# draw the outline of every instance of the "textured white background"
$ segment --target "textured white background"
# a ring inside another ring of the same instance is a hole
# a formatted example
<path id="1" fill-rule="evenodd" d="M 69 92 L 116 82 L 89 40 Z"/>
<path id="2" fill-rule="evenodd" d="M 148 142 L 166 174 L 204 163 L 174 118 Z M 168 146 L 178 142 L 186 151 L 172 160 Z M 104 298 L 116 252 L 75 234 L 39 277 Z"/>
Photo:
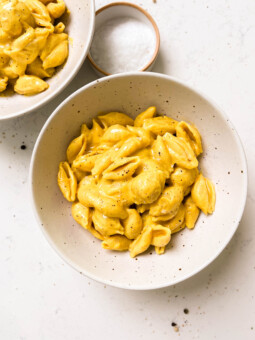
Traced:
<path id="1" fill-rule="evenodd" d="M 255 339 L 255 140 L 254 136 L 255 118 L 255 97 L 254 90 L 255 68 L 255 0 L 196 0 L 159 0 L 155 3 L 151 0 L 131 1 L 142 6 L 152 14 L 159 26 L 161 37 L 160 54 L 154 68 L 155 71 L 175 76 L 198 88 L 214 99 L 225 110 L 236 127 L 244 144 L 249 168 L 249 186 L 247 203 L 242 221 L 234 237 L 226 249 L 213 264 L 193 278 L 176 286 L 161 290 L 142 292 L 120 290 L 96 283 L 79 274 L 63 262 L 48 245 L 37 225 L 30 207 L 28 188 L 28 169 L 33 146 L 40 129 L 51 112 L 65 97 L 76 89 L 96 78 L 87 61 L 71 85 L 52 103 L 37 112 L 20 119 L 0 123 L 0 290 L 0 340 L 13 340 L 118 339 L 232 339 Z M 96 0 L 97 8 L 110 2 L 106 0 Z M 171 322 L 178 323 L 179 332 L 174 331 Z M 22 143 L 28 146 L 26 150 L 19 149 Z M 189 314 L 182 313 L 184 308 L 189 308 Z"/>

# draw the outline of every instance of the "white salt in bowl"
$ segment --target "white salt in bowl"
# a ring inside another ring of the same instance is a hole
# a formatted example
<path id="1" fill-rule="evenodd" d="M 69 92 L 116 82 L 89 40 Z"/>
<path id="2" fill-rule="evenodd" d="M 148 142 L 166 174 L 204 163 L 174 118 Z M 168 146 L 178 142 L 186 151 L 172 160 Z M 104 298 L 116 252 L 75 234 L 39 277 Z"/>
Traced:
<path id="1" fill-rule="evenodd" d="M 66 31 L 69 35 L 70 39 L 69 46 L 69 55 L 65 64 L 59 68 L 56 74 L 51 78 L 46 80 L 50 87 L 45 91 L 33 96 L 23 96 L 18 94 L 6 95 L 2 94 L 0 97 L 0 120 L 4 120 L 16 117 L 21 116 L 37 109 L 51 100 L 63 90 L 71 81 L 77 73 L 82 65 L 88 53 L 94 30 L 95 16 L 94 0 L 65 0 L 66 5 L 71 14 L 63 20 L 66 25 Z"/>
<path id="2" fill-rule="evenodd" d="M 247 170 L 244 152 L 236 131 L 230 121 L 219 107 L 205 96 L 172 77 L 160 74 L 143 72 L 116 75 L 102 78 L 83 87 L 70 96 L 53 112 L 40 133 L 33 152 L 30 171 L 30 185 L 33 208 L 42 231 L 50 244 L 62 258 L 74 268 L 89 277 L 105 284 L 123 288 L 144 290 L 169 286 L 184 280 L 199 272 L 214 260 L 226 246 L 235 232 L 241 219 L 246 199 L 247 187 Z M 72 139 L 79 135 L 81 123 L 91 124 L 91 120 L 99 114 L 115 111 L 125 112 L 133 117 L 151 105 L 156 105 L 158 113 L 165 114 L 178 120 L 183 120 L 194 123 L 200 131 L 203 142 L 204 152 L 199 161 L 204 175 L 212 180 L 216 189 L 216 203 L 215 212 L 209 216 L 201 214 L 194 230 L 185 229 L 181 232 L 174 235 L 164 255 L 158 256 L 152 248 L 135 259 L 131 259 L 128 252 L 114 252 L 100 248 L 102 243 L 76 223 L 71 216 L 71 204 L 64 199 L 57 185 L 58 162 L 65 160 L 67 147 Z"/>
<path id="3" fill-rule="evenodd" d="M 152 69 L 158 55 L 160 43 L 160 37 L 158 28 L 154 20 L 149 13 L 142 8 L 134 4 L 125 2 L 111 3 L 99 9 L 96 13 L 95 32 L 91 48 L 88 57 L 92 67 L 98 76 L 103 76 L 128 71 L 148 71 Z M 145 53 L 140 53 L 148 46 Z"/>

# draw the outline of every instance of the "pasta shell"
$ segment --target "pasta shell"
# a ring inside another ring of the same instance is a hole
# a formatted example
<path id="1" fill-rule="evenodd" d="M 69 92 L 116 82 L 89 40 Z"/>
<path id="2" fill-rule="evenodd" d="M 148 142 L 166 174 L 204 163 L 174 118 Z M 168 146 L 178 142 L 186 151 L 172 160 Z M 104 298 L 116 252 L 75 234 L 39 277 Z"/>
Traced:
<path id="1" fill-rule="evenodd" d="M 174 165 L 172 161 L 172 159 L 166 146 L 161 136 L 158 136 L 156 140 L 154 142 L 152 146 L 152 154 L 154 159 L 159 162 L 160 165 L 166 170 L 170 173 L 173 171 L 173 167 Z"/>
<path id="2" fill-rule="evenodd" d="M 100 153 L 100 154 L 105 152 L 111 149 L 112 147 L 112 145 L 108 142 L 102 142 L 104 141 L 100 142 L 100 144 L 94 147 L 93 150 L 94 150 L 99 153 Z"/>
<path id="3" fill-rule="evenodd" d="M 141 174 L 143 172 L 154 172 L 160 174 L 160 176 L 162 175 L 164 179 L 168 178 L 169 176 L 169 171 L 165 170 L 156 160 L 150 158 L 144 157 L 145 158 L 141 158 L 140 165 L 136 172 L 137 175 Z"/>
<path id="4" fill-rule="evenodd" d="M 61 191 L 63 195 L 67 200 L 72 202 L 75 201 L 77 188 L 77 181 L 68 163 L 66 162 L 61 162 L 59 165 L 58 180 L 58 184 Z"/>
<path id="5" fill-rule="evenodd" d="M 72 165 L 71 168 L 77 180 L 77 182 L 79 182 L 86 176 L 88 176 L 88 173 L 80 170 L 76 168 Z"/>
<path id="6" fill-rule="evenodd" d="M 121 203 L 117 200 L 111 197 L 101 194 L 100 196 L 98 193 L 98 189 L 95 180 L 92 176 L 85 176 L 79 184 L 77 195 L 79 201 L 85 206 L 89 207 L 93 207 L 103 214 L 109 217 L 114 217 L 123 219 L 127 218 L 128 214 L 126 210 Z"/>
<path id="7" fill-rule="evenodd" d="M 52 51 L 43 61 L 43 68 L 46 69 L 57 67 L 63 64 L 67 58 L 69 53 L 68 48 L 68 42 L 69 41 L 65 40 L 61 42 L 52 50 Z"/>
<path id="8" fill-rule="evenodd" d="M 31 12 L 27 6 L 26 5 L 26 4 L 19 1 L 15 6 L 16 13 L 16 17 L 19 19 L 20 23 L 26 24 L 34 28 L 35 26 L 35 21 Z"/>
<path id="9" fill-rule="evenodd" d="M 121 224 L 119 219 L 106 216 L 96 209 L 95 209 L 92 214 L 92 219 L 94 226 L 94 227 L 101 235 L 106 236 L 110 236 L 116 234 L 124 235 L 124 228 Z"/>
<path id="10" fill-rule="evenodd" d="M 170 242 L 171 236 L 171 230 L 168 228 L 161 225 L 154 225 L 156 226 L 152 226 L 152 236 L 151 245 L 159 247 L 164 247 Z"/>
<path id="11" fill-rule="evenodd" d="M 10 63 L 9 64 L 13 71 L 15 73 L 19 76 L 23 76 L 25 73 L 27 66 L 25 63 L 20 63 L 14 60 L 10 60 Z"/>
<path id="12" fill-rule="evenodd" d="M 66 9 L 65 2 L 62 0 L 57 0 L 57 2 L 56 3 L 50 2 L 47 6 L 47 8 L 51 17 L 55 19 L 61 17 L 64 13 Z"/>
<path id="13" fill-rule="evenodd" d="M 174 134 L 176 131 L 176 127 L 178 123 L 177 121 L 169 117 L 165 116 L 158 116 L 160 117 L 148 118 L 150 119 L 145 119 L 143 123 L 143 128 L 150 131 L 156 135 L 158 135 L 162 136 L 166 133 L 170 133 Z"/>
<path id="14" fill-rule="evenodd" d="M 126 157 L 130 156 L 139 150 L 147 146 L 148 145 L 145 145 L 143 141 L 137 137 L 131 137 L 123 142 L 119 149 L 115 152 L 113 159 L 116 159 L 122 157 Z"/>
<path id="15" fill-rule="evenodd" d="M 197 178 L 195 182 L 191 191 L 191 196 L 194 202 L 197 206 L 199 208 L 207 215 L 208 214 L 212 214 L 215 208 L 215 202 L 216 198 L 214 185 L 213 184 L 210 180 L 206 178 L 201 174 L 197 177 Z"/>
<path id="16" fill-rule="evenodd" d="M 125 127 L 121 125 L 117 124 L 110 126 L 105 132 L 103 136 L 102 141 L 104 141 L 109 142 L 114 144 L 121 140 L 123 141 L 132 136 L 132 133 Z"/>
<path id="17" fill-rule="evenodd" d="M 69 145 L 66 153 L 68 162 L 71 163 L 78 157 L 84 154 L 86 149 L 87 141 L 86 136 L 83 134 L 81 134 L 81 135 L 73 140 Z"/>
<path id="18" fill-rule="evenodd" d="M 171 218 L 172 218 L 176 215 L 180 205 L 183 199 L 183 191 L 182 187 L 178 186 L 172 186 L 170 187 L 166 187 L 158 201 L 152 204 L 150 210 L 150 215 L 158 217 L 163 215 L 167 215 Z"/>
<path id="19" fill-rule="evenodd" d="M 97 117 L 104 127 L 108 127 L 112 125 L 116 125 L 117 124 L 126 126 L 127 125 L 133 125 L 134 123 L 133 119 L 126 115 L 126 114 L 118 112 L 111 112 L 104 115 L 99 116 Z"/>
<path id="20" fill-rule="evenodd" d="M 196 157 L 197 156 L 203 152 L 201 137 L 196 127 L 193 125 L 188 124 L 187 122 L 182 121 L 180 122 L 179 122 L 176 128 L 176 133 L 177 137 L 181 137 L 185 139 L 187 143 L 189 143 L 195 153 Z"/>
<path id="21" fill-rule="evenodd" d="M 165 247 L 156 247 L 155 245 L 155 250 L 158 255 L 160 255 L 164 254 L 165 250 Z"/>
<path id="22" fill-rule="evenodd" d="M 72 214 L 73 218 L 85 229 L 88 229 L 91 225 L 92 222 L 90 214 L 90 209 L 84 206 L 80 203 L 78 202 L 76 202 L 72 204 Z"/>
<path id="23" fill-rule="evenodd" d="M 21 34 L 23 28 L 16 10 L 15 2 L 8 2 L 10 3 L 5 3 L 5 4 L 1 9 L 0 25 L 3 30 L 12 36 L 17 36 Z M 2 5 L 3 0 L 0 3 Z"/>
<path id="24" fill-rule="evenodd" d="M 12 60 L 11 59 L 9 63 L 6 67 L 2 68 L 0 73 L 2 77 L 6 77 L 8 80 L 12 80 L 18 78 L 18 74 L 14 72 L 16 71 L 14 70 L 13 69 L 10 65 L 10 64 Z"/>
<path id="25" fill-rule="evenodd" d="M 186 225 L 184 220 L 183 223 L 175 229 L 174 230 L 173 232 L 172 230 L 172 234 L 176 233 L 184 229 Z"/>
<path id="26" fill-rule="evenodd" d="M 108 168 L 111 164 L 112 162 L 112 155 L 114 151 L 114 150 L 111 149 L 107 151 L 98 156 L 95 162 L 95 164 L 92 170 L 91 171 L 93 176 L 98 176 L 102 174 L 104 170 Z"/>
<path id="27" fill-rule="evenodd" d="M 42 62 L 40 58 L 38 56 L 31 64 L 27 65 L 26 73 L 30 75 L 34 75 L 40 78 L 52 77 L 55 71 L 55 68 L 44 69 L 42 65 Z"/>
<path id="28" fill-rule="evenodd" d="M 150 118 L 154 117 L 156 113 L 156 107 L 154 106 L 147 108 L 144 112 L 140 113 L 136 118 L 134 122 L 134 126 L 137 127 L 142 127 L 143 125 L 144 120 Z"/>
<path id="29" fill-rule="evenodd" d="M 199 216 L 200 212 L 199 208 L 196 205 L 193 201 L 191 196 L 187 198 L 184 204 L 185 208 L 185 221 L 187 228 L 192 229 L 194 228 L 197 220 Z"/>
<path id="30" fill-rule="evenodd" d="M 4 68 L 0 70 L 0 74 L 3 76 L 7 77 L 9 79 L 15 79 L 19 77 L 19 76 L 23 76 L 25 73 L 27 65 L 23 63 L 18 63 L 16 60 L 10 59 L 8 65 L 4 67 Z"/>
<path id="31" fill-rule="evenodd" d="M 129 190 L 129 180 L 125 180 L 115 181 L 107 180 L 103 178 L 102 177 L 99 181 L 98 186 L 99 194 L 102 194 L 101 193 L 106 196 L 109 196 L 113 198 L 122 202 L 124 206 L 128 206 L 132 204 L 130 197 Z"/>
<path id="32" fill-rule="evenodd" d="M 150 131 L 146 131 L 145 129 L 139 127 L 127 126 L 127 129 L 132 133 L 136 135 L 141 140 L 143 147 L 144 148 L 152 144 L 154 140 L 153 136 Z"/>
<path id="33" fill-rule="evenodd" d="M 168 227 L 171 231 L 173 233 L 177 232 L 178 228 L 182 226 L 182 228 L 181 229 L 185 227 L 185 209 L 183 204 L 181 202 L 181 204 L 177 213 L 174 218 L 166 222 L 161 223 L 166 227 Z M 184 227 L 183 225 L 184 222 Z"/>
<path id="34" fill-rule="evenodd" d="M 32 29 L 34 28 L 29 27 L 26 32 L 14 41 L 10 49 L 5 49 L 5 53 L 11 58 L 17 62 L 21 64 L 29 64 L 33 62 L 37 57 L 44 46 L 46 42 L 49 32 L 46 28 L 38 28 Z"/>
<path id="35" fill-rule="evenodd" d="M 48 36 L 45 46 L 43 48 L 40 53 L 40 57 L 43 62 L 52 52 L 56 47 L 64 41 L 67 41 L 68 37 L 69 36 L 65 33 L 63 33 L 57 34 L 53 33 Z"/>
<path id="36" fill-rule="evenodd" d="M 32 95 L 45 91 L 49 86 L 46 82 L 39 78 L 35 76 L 28 75 L 24 75 L 20 77 L 19 77 L 15 84 L 14 89 L 14 91 L 20 94 L 25 95 Z"/>
<path id="37" fill-rule="evenodd" d="M 132 179 L 130 187 L 131 196 L 132 200 L 135 204 L 149 204 L 154 202 L 159 197 L 163 190 L 165 182 L 165 178 L 163 173 L 159 171 L 145 171 Z"/>
<path id="38" fill-rule="evenodd" d="M 194 152 L 191 147 L 183 138 L 177 137 L 174 136 L 169 133 L 166 133 L 163 137 L 164 140 L 174 163 L 181 167 L 189 169 L 195 168 L 198 166 L 198 162 L 194 153 Z"/>
<path id="39" fill-rule="evenodd" d="M 81 156 L 78 156 L 73 162 L 73 167 L 81 171 L 88 172 L 89 172 L 94 168 L 96 161 L 99 157 L 100 155 L 98 152 L 94 151 L 91 152 Z"/>
<path id="40" fill-rule="evenodd" d="M 142 149 L 138 151 L 133 154 L 134 156 L 138 156 L 141 159 L 149 159 L 151 156 L 151 149 L 149 148 L 145 148 L 143 149 Z"/>
<path id="41" fill-rule="evenodd" d="M 104 240 L 104 238 L 92 225 L 92 217 L 91 210 L 80 203 L 78 202 L 76 202 L 72 204 L 72 215 L 76 222 L 80 224 L 83 228 L 87 230 L 95 237 L 100 240 Z"/>
<path id="42" fill-rule="evenodd" d="M 103 173 L 103 178 L 110 180 L 123 180 L 129 178 L 134 174 L 140 163 L 140 161 L 139 157 L 122 157 L 113 162 Z"/>
<path id="43" fill-rule="evenodd" d="M 28 27 L 25 32 L 13 41 L 10 48 L 6 48 L 4 51 L 5 53 L 9 55 L 13 52 L 17 52 L 16 53 L 22 50 L 31 42 L 32 42 L 35 36 L 35 31 L 32 27 Z"/>
<path id="44" fill-rule="evenodd" d="M 185 190 L 194 183 L 199 173 L 198 169 L 196 168 L 191 169 L 187 169 L 180 167 L 177 166 L 172 173 L 170 178 L 173 185 L 175 185 L 182 186 L 184 189 Z"/>
<path id="45" fill-rule="evenodd" d="M 65 27 L 64 23 L 60 22 L 54 27 L 54 33 L 63 33 L 65 29 Z"/>
<path id="46" fill-rule="evenodd" d="M 35 37 L 33 41 L 26 47 L 35 48 L 38 50 L 38 55 L 44 47 L 46 43 L 47 39 L 49 35 L 49 31 L 47 28 L 41 27 L 36 27 L 34 31 L 35 33 Z"/>
<path id="47" fill-rule="evenodd" d="M 90 146 L 96 146 L 100 144 L 101 142 L 102 136 L 104 135 L 105 129 L 102 125 L 101 127 L 101 122 L 96 118 L 97 119 L 93 119 L 93 123 L 92 128 L 90 131 L 89 136 L 89 140 Z"/>
<path id="48" fill-rule="evenodd" d="M 87 152 L 93 152 L 98 151 L 96 152 L 100 154 L 102 153 L 109 149 L 111 145 L 110 144 L 106 142 L 102 142 L 102 137 L 104 134 L 104 130 L 97 121 L 96 119 L 93 119 L 93 124 L 91 129 L 88 128 L 86 124 L 82 124 L 81 129 L 81 134 L 85 134 L 87 141 L 87 146 L 86 148 Z"/>
<path id="49" fill-rule="evenodd" d="M 82 123 L 81 130 L 81 134 L 86 134 L 84 135 L 88 136 L 90 132 L 90 130 L 85 123 L 83 125 Z"/>
<path id="50" fill-rule="evenodd" d="M 28 8 L 32 14 L 34 18 L 37 25 L 40 26 L 47 27 L 53 31 L 54 29 L 53 25 L 51 23 L 51 18 L 47 9 L 43 3 L 38 0 L 26 0 L 25 3 Z"/>
<path id="51" fill-rule="evenodd" d="M 146 251 L 150 246 L 152 238 L 152 229 L 151 227 L 147 227 L 145 228 L 144 228 L 139 236 L 131 243 L 129 247 L 130 255 L 133 258 L 142 253 Z"/>
<path id="52" fill-rule="evenodd" d="M 116 236 L 107 237 L 102 243 L 102 248 L 112 250 L 119 251 L 123 251 L 128 250 L 131 242 L 132 241 L 128 239 L 124 236 L 118 236 L 114 235 Z"/>
<path id="53" fill-rule="evenodd" d="M 152 216 L 150 216 L 148 212 L 144 212 L 146 213 L 143 213 L 141 217 L 142 217 L 143 228 L 144 227 L 150 227 L 154 225 L 155 225 L 157 224 L 152 221 Z"/>
<path id="54" fill-rule="evenodd" d="M 125 236 L 129 239 L 135 239 L 140 233 L 142 229 L 142 221 L 141 217 L 137 211 L 136 209 L 127 209 L 128 215 L 128 217 L 122 221 L 122 223 L 124 227 L 125 233 L 124 231 Z"/>
<path id="55" fill-rule="evenodd" d="M 177 208 L 175 211 L 165 215 L 155 216 L 151 216 L 152 222 L 157 224 L 158 223 L 164 222 L 165 221 L 169 221 L 171 219 L 177 214 L 178 210 Z"/>

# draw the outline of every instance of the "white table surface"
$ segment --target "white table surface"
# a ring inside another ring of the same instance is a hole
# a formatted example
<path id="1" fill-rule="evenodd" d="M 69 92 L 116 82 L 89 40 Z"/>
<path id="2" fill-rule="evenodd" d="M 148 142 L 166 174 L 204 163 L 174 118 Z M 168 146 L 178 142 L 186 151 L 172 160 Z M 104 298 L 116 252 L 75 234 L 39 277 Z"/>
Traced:
<path id="1" fill-rule="evenodd" d="M 246 152 L 249 170 L 249 185 L 247 202 L 242 221 L 230 244 L 214 263 L 194 277 L 176 286 L 154 291 L 127 291 L 102 285 L 81 275 L 64 263 L 49 246 L 38 227 L 30 207 L 28 188 L 28 169 L 33 146 L 40 130 L 53 109 L 71 92 L 97 78 L 86 61 L 79 74 L 64 93 L 47 106 L 25 117 L 0 123 L 0 214 L 1 218 L 0 241 L 0 340 L 7 340 L 124 339 L 232 339 L 255 339 L 255 139 L 254 135 L 255 119 L 255 19 L 255 0 L 159 0 L 155 3 L 151 0 L 133 1 L 142 6 L 152 14 L 158 24 L 161 36 L 160 54 L 153 70 L 175 76 L 198 88 L 214 99 L 227 113 L 239 132 Z M 97 9 L 110 1 L 96 0 Z M 172 321 L 179 325 L 179 332 L 171 326 Z M 22 142 L 28 147 L 24 151 L 20 148 Z M 188 308 L 189 313 L 184 315 L 183 308 Z"/>

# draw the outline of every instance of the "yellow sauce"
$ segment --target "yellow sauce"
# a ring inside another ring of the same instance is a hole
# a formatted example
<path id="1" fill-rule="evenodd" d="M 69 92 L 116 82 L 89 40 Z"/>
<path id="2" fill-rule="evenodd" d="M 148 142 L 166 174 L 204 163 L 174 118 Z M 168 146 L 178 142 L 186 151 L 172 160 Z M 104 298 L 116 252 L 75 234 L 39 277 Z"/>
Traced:
<path id="1" fill-rule="evenodd" d="M 63 0 L 58 0 L 55 2 L 47 0 L 0 0 L 0 92 L 6 92 L 8 96 L 7 88 L 8 84 L 12 85 L 15 92 L 24 95 L 33 95 L 46 90 L 49 86 L 44 79 L 53 76 L 56 68 L 64 63 L 68 56 L 68 35 L 64 32 L 65 26 L 61 21 L 54 25 L 56 19 L 59 19 L 66 11 L 66 7 Z"/>
<path id="2" fill-rule="evenodd" d="M 67 150 L 67 161 L 60 163 L 58 177 L 58 182 L 60 189 L 67 200 L 73 203 L 72 213 L 75 220 L 97 238 L 102 240 L 102 248 L 120 251 L 129 250 L 132 258 L 146 251 L 150 246 L 154 246 L 157 254 L 163 254 L 167 245 L 171 239 L 171 235 L 185 228 L 193 229 L 201 210 L 206 214 L 213 213 L 215 206 L 215 190 L 211 181 L 203 176 L 198 170 L 198 163 L 197 156 L 203 152 L 200 134 L 196 127 L 183 121 L 179 122 L 168 117 L 156 116 L 156 107 L 151 107 L 139 115 L 134 120 L 122 113 L 113 112 L 100 116 L 93 120 L 93 126 L 89 130 L 85 124 L 81 127 L 81 134 L 71 142 Z"/>

